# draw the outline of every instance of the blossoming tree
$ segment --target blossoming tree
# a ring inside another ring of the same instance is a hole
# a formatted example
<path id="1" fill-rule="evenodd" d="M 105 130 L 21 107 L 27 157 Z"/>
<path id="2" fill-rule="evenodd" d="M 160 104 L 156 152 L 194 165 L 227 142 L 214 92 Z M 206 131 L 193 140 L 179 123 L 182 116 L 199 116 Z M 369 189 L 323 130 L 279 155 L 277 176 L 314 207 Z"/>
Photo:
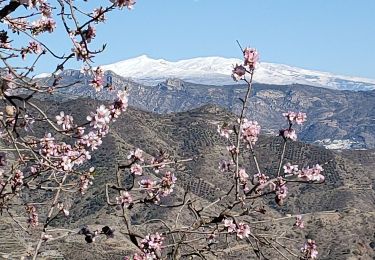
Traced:
<path id="1" fill-rule="evenodd" d="M 48 114 L 35 100 L 39 94 L 52 94 L 60 89 L 74 87 L 75 83 L 63 85 L 59 75 L 68 61 L 75 59 L 83 64 L 83 71 L 91 77 L 91 86 L 97 91 L 105 91 L 104 72 L 100 67 L 92 68 L 92 62 L 96 55 L 104 51 L 105 46 L 95 51 L 91 46 L 96 34 L 95 24 L 104 22 L 107 14 L 117 8 L 130 10 L 136 2 L 132 0 L 110 0 L 108 6 L 87 10 L 87 4 L 71 0 L 12 0 L 0 2 L 0 20 L 5 27 L 0 33 L 0 58 L 3 64 L 1 74 L 0 151 L 0 212 L 8 215 L 23 229 L 27 230 L 43 226 L 31 257 L 37 259 L 45 243 L 58 240 L 48 228 L 52 220 L 61 215 L 69 217 L 69 207 L 60 199 L 64 192 L 77 193 L 83 196 L 93 182 L 94 165 L 90 165 L 91 154 L 101 146 L 109 132 L 110 125 L 116 120 L 120 120 L 128 105 L 128 94 L 124 91 L 119 91 L 115 100 L 109 105 L 100 105 L 87 115 L 86 120 L 79 122 L 66 110 L 54 115 Z M 289 183 L 324 183 L 323 169 L 321 165 L 300 169 L 298 165 L 283 164 L 286 144 L 297 139 L 295 125 L 305 123 L 306 114 L 299 112 L 287 112 L 282 115 L 286 118 L 287 127 L 279 131 L 283 144 L 277 174 L 273 176 L 264 171 L 261 165 L 261 158 L 257 158 L 255 151 L 261 127 L 256 121 L 248 120 L 245 116 L 258 60 L 258 51 L 246 47 L 243 52 L 243 63 L 233 68 L 233 80 L 247 83 L 247 90 L 238 119 L 230 124 L 218 126 L 218 133 L 227 143 L 227 158 L 218 158 L 219 170 L 233 175 L 232 182 L 225 195 L 210 203 L 203 203 L 189 193 L 185 193 L 181 203 L 163 204 L 163 198 L 170 197 L 178 183 L 178 176 L 170 166 L 191 162 L 193 158 L 172 158 L 163 152 L 151 158 L 145 158 L 143 151 L 138 148 L 128 152 L 127 163 L 117 166 L 116 183 L 108 183 L 105 187 L 108 206 L 121 207 L 124 231 L 137 250 L 132 256 L 123 255 L 125 259 L 175 259 L 199 257 L 205 259 L 213 256 L 223 260 L 231 249 L 251 249 L 254 256 L 260 259 L 266 258 L 267 250 L 273 251 L 283 258 L 315 259 L 318 255 L 316 242 L 310 239 L 296 250 L 281 243 L 272 232 L 260 233 L 253 227 L 254 221 L 249 213 L 260 210 L 252 207 L 254 201 L 272 194 L 277 204 L 281 206 L 287 198 Z M 143 229 L 134 226 L 130 219 L 134 208 L 146 204 L 153 204 L 172 210 L 175 214 L 166 219 L 153 219 L 143 224 Z M 53 81 L 49 83 L 31 77 L 38 63 L 45 55 L 55 57 L 57 64 L 51 75 Z M 45 35 L 54 35 L 56 26 L 62 26 L 72 46 L 60 54 L 60 50 L 53 50 L 42 40 Z M 116 230 L 106 225 L 100 231 L 84 227 L 78 232 L 87 243 L 94 243 L 98 235 L 116 240 Z M 35 190 L 49 195 L 52 199 L 42 204 L 33 198 L 18 199 L 24 194 Z M 13 214 L 21 208 L 28 217 L 27 223 L 20 223 Z M 248 173 L 244 165 L 252 163 L 256 166 L 257 173 Z M 296 215 L 295 228 L 304 228 L 302 216 Z M 248 149 L 252 155 L 251 161 L 244 161 L 242 155 L 244 149 Z M 18 66 L 20 59 L 31 61 L 28 66 Z M 42 136 L 32 130 L 33 126 L 45 130 Z M 132 177 L 130 185 L 124 185 L 125 175 Z M 150 169 L 159 175 L 147 176 L 145 169 Z M 158 229 L 152 232 L 156 222 Z"/>

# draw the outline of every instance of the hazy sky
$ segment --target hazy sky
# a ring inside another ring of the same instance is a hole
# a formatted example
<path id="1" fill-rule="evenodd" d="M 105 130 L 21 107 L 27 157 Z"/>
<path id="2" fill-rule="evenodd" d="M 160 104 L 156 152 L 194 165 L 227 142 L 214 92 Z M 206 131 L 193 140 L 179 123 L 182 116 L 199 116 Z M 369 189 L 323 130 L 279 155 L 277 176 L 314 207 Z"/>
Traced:
<path id="1" fill-rule="evenodd" d="M 106 64 L 145 54 L 153 58 L 163 58 L 169 60 L 176 60 L 201 56 L 241 57 L 241 53 L 235 41 L 239 40 L 243 45 L 251 45 L 260 51 L 262 61 L 287 64 L 304 68 L 326 71 L 340 74 L 375 78 L 375 0 L 231 0 L 138 0 L 134 10 L 117 11 L 109 15 L 106 24 L 98 28 L 98 36 L 95 40 L 96 43 L 108 42 L 108 50 L 96 59 L 97 64 Z M 62 43 L 55 39 L 53 44 L 57 49 Z M 92 0 L 91 3 L 99 4 L 108 0 Z"/>

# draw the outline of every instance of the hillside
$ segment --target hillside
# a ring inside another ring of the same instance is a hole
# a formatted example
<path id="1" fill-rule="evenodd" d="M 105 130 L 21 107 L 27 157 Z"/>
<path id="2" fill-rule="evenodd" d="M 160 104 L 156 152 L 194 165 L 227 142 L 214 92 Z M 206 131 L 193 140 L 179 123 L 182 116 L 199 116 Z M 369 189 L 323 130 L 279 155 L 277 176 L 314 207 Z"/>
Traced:
<path id="1" fill-rule="evenodd" d="M 94 184 L 84 197 L 67 195 L 66 199 L 71 202 L 71 216 L 67 219 L 59 218 L 53 225 L 61 224 L 73 233 L 54 242 L 48 242 L 42 247 L 49 259 L 120 259 L 134 249 L 122 233 L 124 229 L 122 221 L 116 208 L 106 206 L 104 183 L 114 182 L 114 174 L 117 162 L 122 162 L 132 147 L 139 147 L 150 155 L 155 155 L 161 148 L 175 158 L 195 158 L 193 162 L 187 163 L 174 170 L 178 179 L 176 193 L 169 202 L 178 202 L 184 191 L 188 190 L 192 196 L 200 199 L 204 205 L 226 192 L 231 177 L 224 175 L 217 170 L 218 161 L 226 155 L 225 144 L 216 132 L 216 125 L 234 118 L 231 113 L 217 106 L 208 105 L 189 111 L 164 115 L 156 114 L 135 109 L 129 109 L 121 120 L 117 121 L 111 129 L 104 146 L 95 153 L 92 162 L 97 169 Z M 320 163 L 324 164 L 325 184 L 321 185 L 296 185 L 290 188 L 290 194 L 286 204 L 280 207 L 274 203 L 272 197 L 266 197 L 263 202 L 269 216 L 281 217 L 287 214 L 310 213 L 306 217 L 306 229 L 302 231 L 288 230 L 286 235 L 300 243 L 307 237 L 316 239 L 319 247 L 320 259 L 370 259 L 375 257 L 374 222 L 374 189 L 375 175 L 372 169 L 375 165 L 375 152 L 371 150 L 334 152 L 320 147 L 298 142 L 288 144 L 285 160 L 304 166 Z M 0 256 L 14 258 L 14 253 L 31 247 L 35 237 L 27 235 L 10 218 L 0 218 Z M 261 169 L 273 176 L 276 171 L 276 163 L 279 155 L 281 142 L 279 138 L 267 135 L 262 137 L 256 146 L 256 152 L 261 160 Z M 83 118 L 99 101 L 83 99 L 57 103 L 49 107 L 49 113 L 56 114 L 61 110 L 71 111 L 72 115 Z M 77 232 L 85 224 L 93 228 L 108 225 L 116 229 L 115 239 L 102 239 L 93 244 L 87 244 Z M 132 221 L 133 225 L 154 217 L 162 218 L 166 216 L 171 217 L 174 213 L 155 207 L 134 208 Z M 226 259 L 236 259 L 240 256 L 251 259 L 251 252 L 241 250 L 236 254 L 228 254 Z M 269 228 L 274 228 L 276 232 L 285 225 L 292 225 L 293 219 L 282 224 L 270 223 L 263 224 Z M 249 173 L 255 172 L 254 165 L 250 162 L 245 164 Z M 250 216 L 253 220 L 264 219 L 263 214 Z M 190 216 L 186 215 L 186 222 L 191 221 Z M 140 232 L 145 232 L 144 227 L 139 227 Z M 244 154 L 245 161 L 249 154 Z M 255 95 L 260 94 L 258 88 Z"/>

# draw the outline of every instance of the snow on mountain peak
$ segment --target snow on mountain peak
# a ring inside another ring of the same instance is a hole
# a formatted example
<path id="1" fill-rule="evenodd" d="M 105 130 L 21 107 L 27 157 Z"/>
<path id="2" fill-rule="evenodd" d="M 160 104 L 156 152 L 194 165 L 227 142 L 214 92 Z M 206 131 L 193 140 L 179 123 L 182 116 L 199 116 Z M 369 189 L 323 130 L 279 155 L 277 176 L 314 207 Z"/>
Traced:
<path id="1" fill-rule="evenodd" d="M 145 55 L 129 59 L 112 64 L 102 66 L 103 69 L 112 71 L 121 76 L 131 78 L 137 82 L 149 85 L 154 85 L 168 78 L 177 78 L 194 83 L 213 85 L 221 85 L 234 84 L 231 75 L 233 65 L 242 63 L 241 59 L 218 57 L 201 57 L 177 61 L 169 61 L 162 59 L 153 59 Z M 283 85 L 290 84 L 303 84 L 328 88 L 344 90 L 368 90 L 375 89 L 375 79 L 369 79 L 354 77 L 335 75 L 330 73 L 303 69 L 280 64 L 260 62 L 254 75 L 254 80 L 259 83 Z"/>

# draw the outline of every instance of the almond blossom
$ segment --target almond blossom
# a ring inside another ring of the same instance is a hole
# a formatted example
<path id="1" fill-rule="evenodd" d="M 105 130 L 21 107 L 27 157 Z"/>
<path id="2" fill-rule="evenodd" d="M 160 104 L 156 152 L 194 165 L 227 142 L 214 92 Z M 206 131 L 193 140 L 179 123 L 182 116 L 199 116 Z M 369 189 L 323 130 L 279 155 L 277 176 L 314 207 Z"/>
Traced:
<path id="1" fill-rule="evenodd" d="M 246 119 L 243 120 L 242 131 L 242 137 L 244 140 L 245 141 L 252 144 L 255 144 L 258 139 L 258 135 L 260 134 L 260 129 L 261 129 L 257 121 L 249 121 Z"/>
<path id="2" fill-rule="evenodd" d="M 62 125 L 63 130 L 69 130 L 73 128 L 73 117 L 69 115 L 65 115 L 63 111 L 61 111 L 59 115 L 56 116 L 57 123 L 58 125 Z"/>
<path id="3" fill-rule="evenodd" d="M 38 42 L 32 41 L 31 41 L 28 46 L 22 49 L 20 53 L 23 60 L 24 59 L 26 58 L 26 54 L 32 53 L 37 54 L 41 53 L 43 51 L 41 46 Z"/>
<path id="4" fill-rule="evenodd" d="M 79 192 L 80 190 L 81 194 L 85 194 L 90 184 L 91 185 L 93 184 L 92 180 L 95 178 L 92 175 L 92 174 L 94 171 L 95 170 L 94 167 L 91 167 L 88 172 L 80 176 L 79 188 Z"/>
<path id="5" fill-rule="evenodd" d="M 233 130 L 227 128 L 223 126 L 223 127 L 218 125 L 217 127 L 217 131 L 220 135 L 221 136 L 227 138 L 225 139 L 229 139 L 231 133 L 232 135 L 233 131 Z"/>
<path id="6" fill-rule="evenodd" d="M 133 9 L 134 5 L 135 5 L 136 1 L 132 0 L 111 0 L 112 4 L 113 2 L 115 6 L 120 8 L 125 7 L 129 9 L 129 10 Z"/>
<path id="7" fill-rule="evenodd" d="M 120 204 L 125 207 L 129 207 L 133 202 L 133 200 L 130 194 L 128 193 L 130 192 L 125 191 L 121 191 L 121 195 L 118 197 L 116 197 L 116 200 L 118 204 Z"/>
<path id="8" fill-rule="evenodd" d="M 302 215 L 297 215 L 296 218 L 294 226 L 299 228 L 302 229 L 304 228 L 304 221 L 302 219 Z"/>
<path id="9" fill-rule="evenodd" d="M 289 174 L 297 174 L 298 172 L 298 165 L 292 165 L 292 164 L 288 162 L 287 164 L 283 166 L 284 172 L 284 173 Z"/>
<path id="10" fill-rule="evenodd" d="M 59 203 L 58 202 L 57 207 L 66 217 L 69 216 L 70 213 L 69 210 L 67 210 L 63 203 Z"/>
<path id="11" fill-rule="evenodd" d="M 241 168 L 240 170 L 239 168 L 239 178 L 240 184 L 245 185 L 247 184 L 249 177 L 250 176 L 246 173 L 245 169 Z"/>
<path id="12" fill-rule="evenodd" d="M 162 196 L 164 196 L 168 195 L 173 192 L 173 190 L 175 183 L 177 179 L 174 175 L 174 174 L 169 171 L 167 171 L 163 177 L 159 185 L 160 185 L 160 191 Z"/>
<path id="13" fill-rule="evenodd" d="M 53 19 L 45 17 L 42 17 L 42 18 L 36 21 L 32 22 L 32 34 L 36 36 L 40 34 L 40 33 L 47 32 L 52 33 L 56 27 L 56 23 Z"/>
<path id="14" fill-rule="evenodd" d="M 238 222 L 236 233 L 237 233 L 237 237 L 241 239 L 244 239 L 245 237 L 249 237 L 250 233 L 250 229 L 249 225 L 246 224 L 242 222 L 240 222 L 239 224 Z"/>
<path id="15" fill-rule="evenodd" d="M 233 219 L 225 219 L 224 221 L 224 225 L 227 229 L 229 233 L 232 233 L 236 232 L 236 225 L 237 224 L 233 223 Z"/>
<path id="16" fill-rule="evenodd" d="M 309 167 L 303 169 L 298 173 L 298 177 L 305 181 L 314 181 L 321 182 L 325 180 L 325 176 L 320 173 L 325 170 L 318 164 L 316 164 L 313 168 L 309 168 Z"/>
<path id="17" fill-rule="evenodd" d="M 283 137 L 285 140 L 289 139 L 293 141 L 296 141 L 297 139 L 297 135 L 295 130 L 293 129 L 283 129 L 285 130 L 280 130 L 280 134 L 279 135 Z"/>
<path id="18" fill-rule="evenodd" d="M 38 214 L 36 210 L 35 206 L 29 205 L 27 206 L 26 207 L 26 211 L 27 211 L 29 215 L 28 220 L 28 222 L 31 227 L 35 227 L 38 226 L 39 222 L 38 219 Z"/>
<path id="19" fill-rule="evenodd" d="M 105 15 L 104 9 L 103 7 L 99 7 L 99 8 L 94 9 L 92 15 L 93 18 L 95 18 L 95 20 L 97 23 L 100 22 L 104 22 L 106 20 Z"/>
<path id="20" fill-rule="evenodd" d="M 130 169 L 130 172 L 135 175 L 142 175 L 142 166 L 138 164 L 133 164 Z"/>
<path id="21" fill-rule="evenodd" d="M 94 27 L 90 25 L 89 24 L 87 30 L 84 31 L 83 34 L 84 37 L 89 44 L 94 37 L 95 39 L 96 34 L 96 30 L 95 27 Z"/>
<path id="22" fill-rule="evenodd" d="M 304 245 L 301 249 L 301 251 L 307 259 L 316 259 L 318 254 L 317 247 L 317 246 L 314 240 L 308 239 L 304 244 Z"/>
<path id="23" fill-rule="evenodd" d="M 286 113 L 283 113 L 283 117 L 284 115 L 291 125 L 292 124 L 295 122 L 300 125 L 305 122 L 307 117 L 306 114 L 307 113 L 299 112 L 294 112 L 290 111 Z"/>
<path id="24" fill-rule="evenodd" d="M 260 185 L 265 184 L 268 180 L 269 178 L 270 177 L 262 173 L 258 173 L 254 175 L 252 180 L 253 184 L 258 185 L 258 184 Z"/>
<path id="25" fill-rule="evenodd" d="M 126 110 L 128 106 L 128 93 L 125 91 L 119 91 L 117 95 L 117 97 L 113 104 L 110 106 L 110 110 L 113 122 L 122 112 L 126 111 Z"/>
<path id="26" fill-rule="evenodd" d="M 288 187 L 286 186 L 286 182 L 280 177 L 279 177 L 276 182 L 275 184 L 274 182 L 275 188 L 274 187 L 276 196 L 275 199 L 275 200 L 278 205 L 282 205 L 287 196 L 288 192 Z"/>
<path id="27" fill-rule="evenodd" d="M 41 4 L 45 2 L 45 0 L 19 0 L 19 3 L 23 5 L 27 5 L 29 9 L 36 7 L 39 4 Z"/>
<path id="28" fill-rule="evenodd" d="M 244 77 L 246 73 L 246 68 L 244 66 L 236 64 L 237 65 L 233 68 L 232 73 L 232 77 L 234 81 L 238 81 L 242 79 L 244 79 Z"/>
<path id="29" fill-rule="evenodd" d="M 90 125 L 94 127 L 95 128 L 103 129 L 110 121 L 111 119 L 110 115 L 110 111 L 103 105 L 101 105 L 97 108 L 96 113 L 91 112 L 91 113 L 88 117 L 87 115 L 87 120 L 90 121 Z"/>
<path id="30" fill-rule="evenodd" d="M 16 190 L 20 189 L 20 186 L 23 185 L 24 173 L 19 170 L 15 170 L 15 172 L 13 178 L 11 180 L 11 184 L 12 190 Z"/>
<path id="31" fill-rule="evenodd" d="M 141 240 L 140 245 L 140 249 L 145 253 L 147 257 L 146 259 L 158 259 L 158 257 L 157 256 L 161 254 L 161 250 L 162 248 L 163 242 L 165 239 L 160 233 L 156 232 L 155 234 L 150 234 L 146 235 L 144 239 Z"/>
<path id="32" fill-rule="evenodd" d="M 155 189 L 155 187 L 157 184 L 157 182 L 150 179 L 144 179 L 139 182 L 140 187 L 147 190 Z"/>
<path id="33" fill-rule="evenodd" d="M 104 77 L 104 71 L 99 67 L 97 67 L 94 71 L 94 77 L 90 84 L 90 85 L 94 87 L 95 91 L 97 91 L 97 92 L 103 89 Z"/>
<path id="34" fill-rule="evenodd" d="M 141 161 L 145 160 L 143 158 L 143 151 L 141 149 L 137 148 L 135 150 L 130 152 L 130 153 L 127 157 L 127 159 L 130 159 L 136 161 Z"/>
<path id="35" fill-rule="evenodd" d="M 253 69 L 258 61 L 259 61 L 259 55 L 256 49 L 252 48 L 246 48 L 243 50 L 244 60 L 244 64 L 245 66 L 249 66 L 250 69 Z"/>

